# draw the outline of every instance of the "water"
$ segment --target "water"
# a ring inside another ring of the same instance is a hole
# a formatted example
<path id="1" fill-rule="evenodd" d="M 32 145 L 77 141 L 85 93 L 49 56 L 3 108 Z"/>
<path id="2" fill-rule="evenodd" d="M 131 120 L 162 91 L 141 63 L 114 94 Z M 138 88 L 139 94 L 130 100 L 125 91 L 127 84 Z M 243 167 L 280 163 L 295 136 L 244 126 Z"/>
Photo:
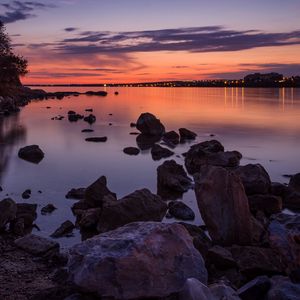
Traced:
<path id="1" fill-rule="evenodd" d="M 58 209 L 48 216 L 39 215 L 36 222 L 41 230 L 38 234 L 48 236 L 63 222 L 68 219 L 75 221 L 70 208 L 75 201 L 64 198 L 67 191 L 74 187 L 85 187 L 102 175 L 107 176 L 109 188 L 121 198 L 137 189 L 146 187 L 156 194 L 156 168 L 164 161 L 154 162 L 148 150 L 135 157 L 125 155 L 122 151 L 123 147 L 136 146 L 136 136 L 130 135 L 134 128 L 130 128 L 129 124 L 136 121 L 140 113 L 148 111 L 160 118 L 168 130 L 177 130 L 182 126 L 194 131 L 198 134 L 197 142 L 211 139 L 210 133 L 225 146 L 226 150 L 239 150 L 244 156 L 241 164 L 260 163 L 267 169 L 273 181 L 288 182 L 282 175 L 300 172 L 300 89 L 259 89 L 223 88 L 107 88 L 108 96 L 104 97 L 82 95 L 78 97 L 71 97 L 59 100 L 35 101 L 23 108 L 20 114 L 0 121 L 0 184 L 4 190 L 0 195 L 0 199 L 7 195 L 19 202 L 37 203 L 39 211 L 46 204 L 53 203 Z M 17 153 L 20 147 L 37 143 L 45 153 L 45 157 L 40 164 L 35 165 L 18 158 Z M 58 115 L 67 115 L 68 110 L 74 110 L 79 113 L 87 115 L 86 108 L 93 108 L 98 121 L 91 126 L 84 122 L 70 123 L 67 118 L 61 121 L 50 119 Z M 183 195 L 183 201 L 192 207 L 196 214 L 195 224 L 202 223 L 197 207 L 193 190 Z M 64 247 L 80 241 L 80 235 L 76 230 L 73 237 L 58 239 Z M 99 90 L 99 88 L 64 88 L 50 87 L 46 91 L 74 91 Z M 108 136 L 107 143 L 89 143 L 84 140 L 89 136 Z M 32 191 L 32 197 L 27 200 L 21 199 L 21 193 L 29 187 Z M 177 146 L 175 153 L 179 156 L 188 149 L 190 144 Z M 95 133 L 81 133 L 84 128 L 93 128 Z M 173 156 L 179 163 L 183 164 L 184 158 Z M 115 90 L 119 90 L 119 96 L 114 95 Z"/>

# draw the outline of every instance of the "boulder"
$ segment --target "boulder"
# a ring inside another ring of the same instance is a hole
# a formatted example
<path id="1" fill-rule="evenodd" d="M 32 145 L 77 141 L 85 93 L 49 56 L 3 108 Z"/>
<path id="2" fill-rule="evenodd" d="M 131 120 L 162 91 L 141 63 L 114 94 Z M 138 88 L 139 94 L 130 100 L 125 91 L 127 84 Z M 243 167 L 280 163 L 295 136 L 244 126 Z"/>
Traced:
<path id="1" fill-rule="evenodd" d="M 296 284 L 291 282 L 287 277 L 279 276 L 274 276 L 271 280 L 272 284 L 271 288 L 268 293 L 267 296 L 266 300 L 296 300 L 300 299 L 300 284 Z"/>
<path id="2" fill-rule="evenodd" d="M 137 155 L 141 152 L 140 151 L 138 148 L 134 147 L 127 147 L 123 149 L 123 151 L 125 154 L 132 155 Z"/>
<path id="3" fill-rule="evenodd" d="M 84 199 L 85 195 L 85 193 L 86 189 L 84 188 L 73 188 L 69 191 L 68 192 L 65 197 L 68 199 L 77 199 L 79 200 Z"/>
<path id="4" fill-rule="evenodd" d="M 12 199 L 8 198 L 1 201 L 0 202 L 0 230 L 4 229 L 6 225 L 7 224 L 12 221 L 16 218 L 17 209 L 17 205 L 16 204 Z"/>
<path id="5" fill-rule="evenodd" d="M 147 221 L 161 221 L 165 215 L 167 210 L 167 204 L 158 196 L 153 194 L 147 189 L 142 189 L 134 192 L 126 196 L 119 200 L 110 203 L 106 203 L 103 208 L 97 228 L 100 233 L 115 229 L 124 225 L 132 222 Z"/>
<path id="6" fill-rule="evenodd" d="M 157 194 L 163 198 L 172 199 L 176 199 L 182 196 L 182 194 L 188 190 L 192 185 L 192 180 L 188 176 L 186 172 L 182 166 L 178 164 L 173 160 L 169 160 L 160 165 L 157 169 Z"/>
<path id="7" fill-rule="evenodd" d="M 207 283 L 207 272 L 201 254 L 194 248 L 191 238 L 183 226 L 176 224 L 166 224 L 154 222 L 138 222 L 129 224 L 116 230 L 101 234 L 71 248 L 69 252 L 69 258 L 68 267 L 71 280 L 79 287 L 88 292 L 95 293 L 101 297 L 108 297 L 119 299 L 140 299 L 162 297 L 181 291 L 187 279 L 193 277 L 205 284 Z"/>
<path id="8" fill-rule="evenodd" d="M 218 299 L 214 298 L 209 288 L 198 280 L 194 278 L 188 278 L 185 283 L 182 289 L 178 294 L 178 300 L 216 300 Z"/>
<path id="9" fill-rule="evenodd" d="M 197 134 L 185 128 L 180 128 L 179 131 L 180 137 L 180 141 L 183 142 L 187 140 L 194 140 L 197 136 Z"/>
<path id="10" fill-rule="evenodd" d="M 195 190 L 198 206 L 202 217 L 207 227 L 209 233 L 213 241 L 221 245 L 230 245 L 235 244 L 244 245 L 251 244 L 252 240 L 251 229 L 251 214 L 249 209 L 248 200 L 243 187 L 241 180 L 236 174 L 221 167 L 210 166 L 208 165 L 201 168 L 201 173 L 195 174 Z"/>
<path id="11" fill-rule="evenodd" d="M 272 216 L 268 229 L 269 233 L 269 241 L 272 248 L 276 250 L 280 253 L 291 271 L 300 267 L 300 215 L 292 215 L 281 213 L 276 215 Z"/>
<path id="12" fill-rule="evenodd" d="M 70 221 L 68 220 L 64 222 L 50 235 L 53 238 L 59 238 L 61 237 L 70 235 L 75 227 L 73 223 Z"/>
<path id="13" fill-rule="evenodd" d="M 281 197 L 280 197 L 267 194 L 265 195 L 252 195 L 248 196 L 249 205 L 251 212 L 255 214 L 258 211 L 262 211 L 268 216 L 281 212 L 282 208 L 282 201 Z"/>
<path id="14" fill-rule="evenodd" d="M 161 136 L 163 135 L 165 131 L 165 127 L 164 126 L 160 121 L 160 120 L 156 118 L 157 117 L 150 113 L 142 113 L 139 117 L 136 124 L 136 128 L 143 134 L 157 136 Z"/>
<path id="15" fill-rule="evenodd" d="M 170 215 L 178 219 L 182 220 L 186 220 L 186 221 L 190 220 L 190 221 L 195 219 L 195 214 L 191 208 L 184 203 L 180 201 L 171 201 L 168 206 L 169 208 L 168 212 L 169 212 Z"/>
<path id="16" fill-rule="evenodd" d="M 235 172 L 240 177 L 242 181 L 247 195 L 262 194 L 267 194 L 270 192 L 271 188 L 271 181 L 269 176 L 267 172 L 264 168 L 264 167 L 259 164 L 249 164 L 247 165 L 238 167 Z"/>
<path id="17" fill-rule="evenodd" d="M 175 153 L 167 148 L 161 146 L 157 144 L 154 144 L 151 150 L 151 153 L 153 160 L 160 160 L 160 159 L 169 157 L 173 155 Z"/>
<path id="18" fill-rule="evenodd" d="M 92 114 L 89 115 L 85 117 L 84 116 L 84 121 L 90 124 L 92 124 L 96 122 L 96 116 Z"/>
<path id="19" fill-rule="evenodd" d="M 225 300 L 223 299 L 230 300 L 240 300 L 240 299 L 237 293 L 234 289 L 227 285 L 221 282 L 220 283 L 216 283 L 209 286 L 209 288 L 211 292 L 213 297 L 212 299 L 219 300 Z"/>
<path id="20" fill-rule="evenodd" d="M 20 158 L 30 162 L 38 164 L 44 157 L 44 153 L 43 152 L 39 147 L 38 145 L 31 145 L 22 148 L 19 150 L 18 155 Z"/>
<path id="21" fill-rule="evenodd" d="M 96 180 L 96 181 L 86 188 L 85 193 L 85 197 L 84 202 L 91 208 L 98 207 L 102 207 L 105 200 L 105 196 L 109 196 L 110 195 L 114 197 L 116 200 L 116 194 L 110 191 L 107 186 L 107 181 L 105 176 L 101 176 L 101 177 Z"/>
<path id="22" fill-rule="evenodd" d="M 289 192 L 284 196 L 283 201 L 283 207 L 286 208 L 293 210 L 295 210 L 299 211 L 300 209 L 300 193 L 294 190 L 290 189 L 289 188 Z"/>
<path id="23" fill-rule="evenodd" d="M 79 224 L 80 228 L 85 229 L 96 229 L 99 221 L 102 209 L 100 208 L 91 208 L 93 209 L 84 210 L 81 215 L 80 218 Z"/>
<path id="24" fill-rule="evenodd" d="M 86 133 L 94 132 L 94 130 L 92 129 L 84 129 L 82 130 L 81 131 L 81 132 Z"/>
<path id="25" fill-rule="evenodd" d="M 289 187 L 284 184 L 276 182 L 272 182 L 271 185 L 271 194 L 283 198 L 288 194 L 290 193 L 290 191 Z"/>
<path id="26" fill-rule="evenodd" d="M 299 193 L 300 193 L 300 173 L 293 175 L 290 179 L 289 184 L 289 188 L 290 188 L 294 190 Z"/>
<path id="27" fill-rule="evenodd" d="M 267 293 L 271 286 L 271 282 L 269 278 L 267 276 L 263 275 L 256 278 L 239 288 L 237 292 L 239 296 L 242 300 L 244 300 L 265 299 L 265 297 Z"/>
<path id="28" fill-rule="evenodd" d="M 234 267 L 236 267 L 237 264 L 236 263 L 232 256 L 231 252 L 225 248 L 224 248 L 220 246 L 216 245 L 208 249 L 207 256 L 208 259 L 210 263 L 214 264 L 217 268 L 222 269 L 228 269 Z"/>
<path id="29" fill-rule="evenodd" d="M 139 149 L 143 150 L 147 150 L 152 148 L 155 144 L 156 143 L 160 141 L 161 137 L 162 136 L 154 136 L 143 134 L 139 134 L 136 138 L 136 142 L 139 148 Z"/>
<path id="30" fill-rule="evenodd" d="M 163 135 L 163 141 L 164 141 L 168 144 L 170 144 L 174 146 L 178 144 L 179 144 L 179 134 L 177 132 L 173 131 L 168 131 L 170 132 L 165 132 Z"/>

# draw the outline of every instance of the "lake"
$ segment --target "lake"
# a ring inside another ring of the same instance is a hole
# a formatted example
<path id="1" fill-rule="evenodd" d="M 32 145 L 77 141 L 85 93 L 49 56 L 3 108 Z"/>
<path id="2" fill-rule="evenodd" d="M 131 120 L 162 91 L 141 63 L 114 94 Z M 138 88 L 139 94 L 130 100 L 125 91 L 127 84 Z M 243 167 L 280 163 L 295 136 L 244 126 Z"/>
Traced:
<path id="1" fill-rule="evenodd" d="M 273 181 L 285 183 L 289 180 L 281 175 L 300 173 L 300 89 L 225 88 L 106 88 L 108 93 L 107 97 L 81 95 L 77 97 L 68 97 L 61 100 L 33 101 L 17 115 L 0 120 L 0 184 L 4 190 L 0 193 L 1 200 L 7 195 L 18 202 L 37 203 L 39 212 L 42 207 L 51 202 L 58 208 L 50 215 L 43 216 L 39 214 L 36 223 L 42 231 L 34 233 L 48 236 L 65 220 L 75 220 L 70 208 L 75 201 L 64 197 L 71 188 L 86 187 L 102 175 L 106 176 L 110 190 L 117 193 L 118 199 L 138 189 L 146 187 L 156 194 L 156 169 L 164 160 L 153 161 L 149 150 L 142 151 L 138 156 L 129 156 L 123 153 L 123 147 L 136 146 L 136 136 L 128 134 L 136 129 L 130 128 L 129 124 L 136 121 L 141 112 L 151 112 L 160 119 L 168 131 L 184 127 L 194 131 L 198 134 L 197 140 L 189 144 L 181 144 L 175 148 L 175 154 L 172 158 L 182 165 L 184 160 L 181 154 L 187 151 L 192 144 L 211 139 L 217 139 L 224 145 L 226 150 L 237 150 L 243 154 L 241 164 L 260 163 L 267 169 Z M 31 144 L 38 144 L 46 156 L 38 165 L 19 159 L 17 155 L 19 148 Z M 67 118 L 60 121 L 50 119 L 58 115 L 66 116 L 69 109 L 88 116 L 87 108 L 92 108 L 98 120 L 91 126 L 81 120 L 75 123 L 70 123 Z M 191 190 L 183 195 L 183 201 L 194 209 L 196 215 L 195 224 L 203 224 L 196 205 L 194 192 Z M 101 90 L 101 88 L 87 88 L 45 87 L 46 92 Z M 80 234 L 75 230 L 74 237 L 58 239 L 64 247 L 80 241 Z M 108 136 L 107 143 L 87 143 L 84 138 L 91 136 Z M 21 193 L 28 188 L 32 190 L 32 197 L 27 200 L 22 199 Z M 81 129 L 94 128 L 94 133 L 82 133 Z M 114 95 L 117 90 L 120 95 Z"/>

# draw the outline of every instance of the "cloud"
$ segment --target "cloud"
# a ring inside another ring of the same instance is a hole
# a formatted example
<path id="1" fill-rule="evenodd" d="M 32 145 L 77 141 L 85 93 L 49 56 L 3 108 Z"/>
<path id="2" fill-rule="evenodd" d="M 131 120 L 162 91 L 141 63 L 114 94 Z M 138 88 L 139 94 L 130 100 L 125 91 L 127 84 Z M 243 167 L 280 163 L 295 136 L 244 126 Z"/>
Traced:
<path id="1" fill-rule="evenodd" d="M 154 51 L 177 51 L 200 52 L 214 52 L 237 51 L 261 47 L 295 45 L 300 44 L 300 31 L 273 33 L 256 30 L 247 30 L 243 31 L 235 30 L 229 30 L 221 26 L 211 26 L 207 27 L 195 27 L 189 28 L 169 29 L 146 31 L 114 32 L 101 31 L 97 32 L 93 31 L 81 32 L 77 34 L 73 37 L 62 40 L 56 48 L 58 51 L 69 54 L 115 53 L 153 52 Z"/>
<path id="2" fill-rule="evenodd" d="M 79 28 L 73 27 L 68 27 L 63 29 L 65 30 L 63 31 L 69 32 L 73 32 L 77 30 Z"/>
<path id="3" fill-rule="evenodd" d="M 54 8 L 55 6 L 56 5 L 49 4 L 45 4 L 40 2 L 34 1 L 12 1 L 6 3 L 0 4 L 5 10 L 4 14 L 0 14 L 0 20 L 4 23 L 12 23 L 21 20 L 25 20 L 36 16 L 34 13 L 35 10 L 40 9 Z"/>

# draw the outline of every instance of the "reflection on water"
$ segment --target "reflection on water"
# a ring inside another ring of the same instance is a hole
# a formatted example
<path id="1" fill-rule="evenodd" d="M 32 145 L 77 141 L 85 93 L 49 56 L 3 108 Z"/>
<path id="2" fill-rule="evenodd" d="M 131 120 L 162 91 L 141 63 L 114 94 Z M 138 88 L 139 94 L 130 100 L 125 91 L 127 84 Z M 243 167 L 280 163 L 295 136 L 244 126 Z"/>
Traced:
<path id="1" fill-rule="evenodd" d="M 4 147 L 1 145 L 1 161 L 10 161 L 2 175 L 2 185 L 4 189 L 0 196 L 9 193 L 14 200 L 23 202 L 20 195 L 27 188 L 32 188 L 32 197 L 26 202 L 37 203 L 41 207 L 52 202 L 58 209 L 48 216 L 39 216 L 37 222 L 41 230 L 40 234 L 48 236 L 66 219 L 74 220 L 70 207 L 74 200 L 65 199 L 66 192 L 73 187 L 85 187 L 102 175 L 107 176 L 109 189 L 117 193 L 119 198 L 138 189 L 146 187 L 156 193 L 156 169 L 163 161 L 153 161 L 149 149 L 142 150 L 141 154 L 135 157 L 125 155 L 121 150 L 126 146 L 136 146 L 136 136 L 128 134 L 135 130 L 129 126 L 130 122 L 135 122 L 140 113 L 148 111 L 159 117 L 168 130 L 176 130 L 183 126 L 198 133 L 197 142 L 212 139 L 211 134 L 223 144 L 227 150 L 239 150 L 244 156 L 241 164 L 260 163 L 265 166 L 274 181 L 287 182 L 281 174 L 292 174 L 300 171 L 299 151 L 300 147 L 300 89 L 212 88 L 118 88 L 119 96 L 114 95 L 115 89 L 108 88 L 108 97 L 82 95 L 78 97 L 71 97 L 60 100 L 36 101 L 24 108 L 17 119 L 10 119 L 10 127 L 18 129 L 19 122 L 27 127 L 27 133 L 18 134 L 24 138 Z M 17 157 L 19 147 L 31 144 L 38 144 L 45 153 L 45 158 L 38 166 L 22 160 Z M 75 123 L 68 122 L 67 118 L 60 121 L 50 119 L 59 115 L 66 116 L 69 109 L 88 116 L 85 108 L 93 108 L 97 121 L 93 125 L 89 125 L 81 120 Z M 195 204 L 195 193 L 191 190 L 183 196 L 183 201 L 195 209 L 196 215 L 195 223 L 200 225 L 201 219 Z M 174 159 L 182 165 L 184 161 L 181 154 L 187 150 L 190 145 L 186 144 L 175 147 Z M 86 143 L 85 137 L 108 136 L 107 143 Z M 73 238 L 61 240 L 64 245 L 76 242 L 80 239 L 78 234 Z M 8 126 L 1 123 L 1 137 L 8 134 Z M 94 128 L 94 133 L 82 133 L 81 129 Z M 50 91 L 67 90 L 67 88 L 46 88 Z M 86 91 L 88 88 L 77 88 L 78 91 Z"/>

